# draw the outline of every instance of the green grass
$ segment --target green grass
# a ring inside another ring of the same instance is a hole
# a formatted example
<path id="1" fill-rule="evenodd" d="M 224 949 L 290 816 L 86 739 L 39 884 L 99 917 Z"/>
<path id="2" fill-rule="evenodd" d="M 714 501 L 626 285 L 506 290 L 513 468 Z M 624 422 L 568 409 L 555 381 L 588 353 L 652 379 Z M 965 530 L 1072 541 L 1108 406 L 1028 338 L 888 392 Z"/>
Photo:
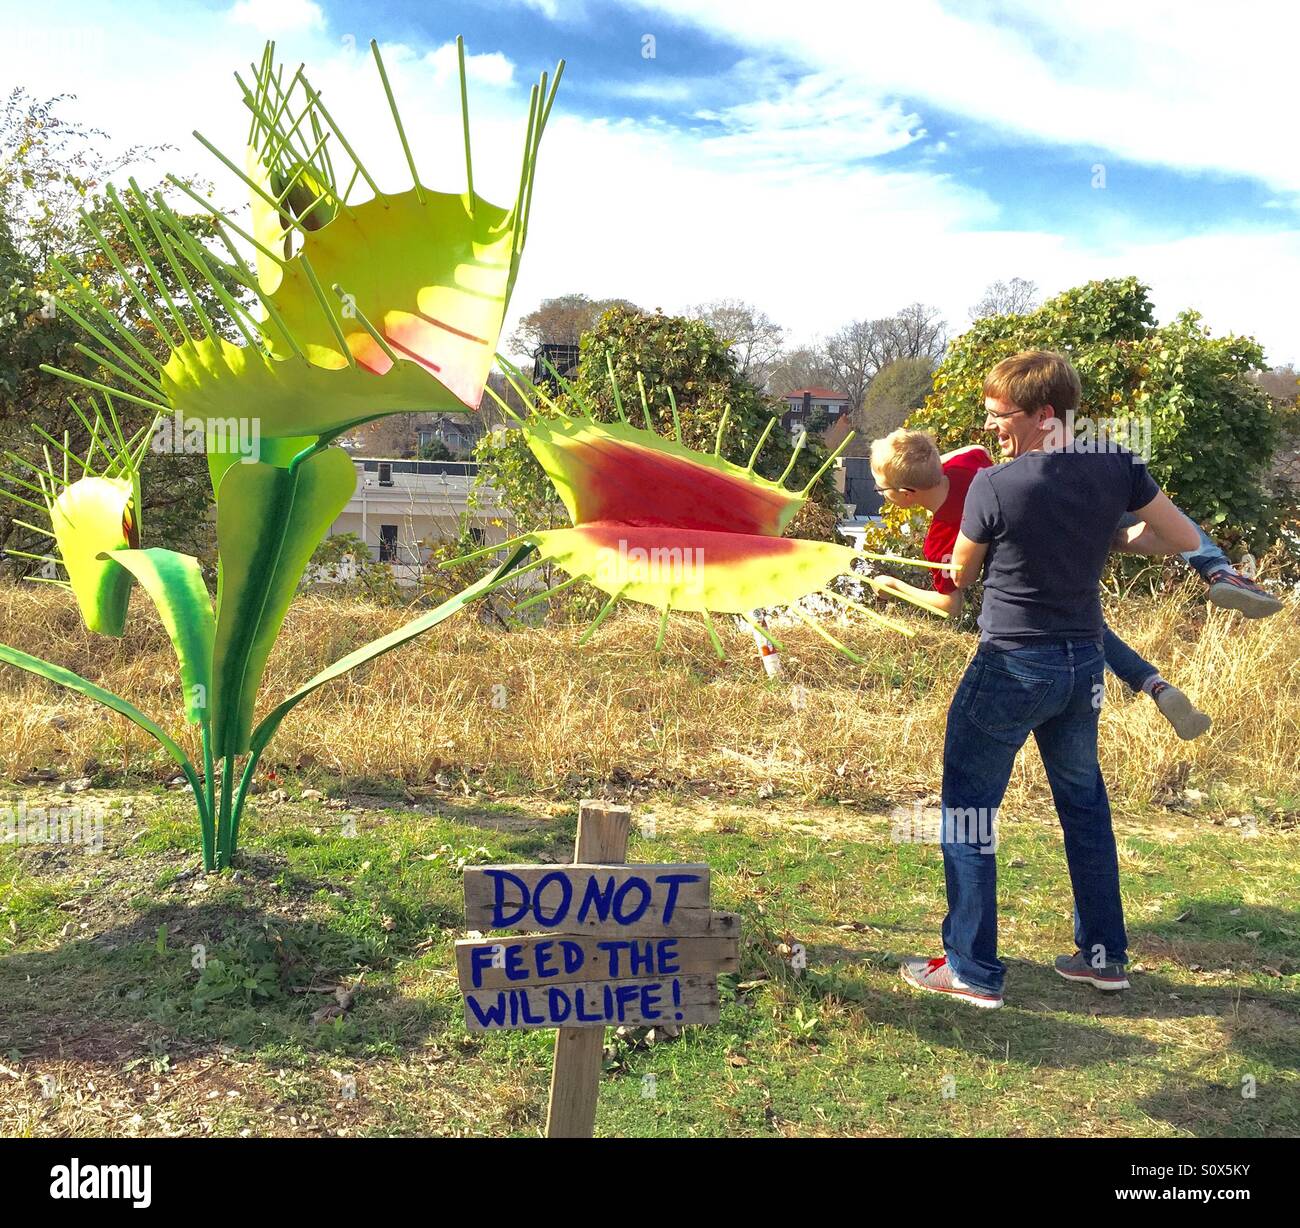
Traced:
<path id="1" fill-rule="evenodd" d="M 943 882 L 937 845 L 892 843 L 889 819 L 836 806 L 780 809 L 769 802 L 719 812 L 712 826 L 667 795 L 637 805 L 657 816 L 657 838 L 632 837 L 629 861 L 705 861 L 713 868 L 714 906 L 742 914 L 742 971 L 722 979 L 722 1020 L 649 1045 L 642 1031 L 610 1040 L 596 1130 L 603 1135 L 1259 1135 L 1300 1133 L 1300 834 L 1290 821 L 1263 819 L 1254 838 L 1185 814 L 1153 813 L 1121 830 L 1121 863 L 1136 984 L 1116 999 L 1060 981 L 1050 958 L 1070 948 L 1069 887 L 1054 817 L 1035 813 L 1005 823 L 1000 857 L 1003 955 L 1009 967 L 1006 1008 L 990 1013 L 914 994 L 898 979 L 899 958 L 937 953 Z M 183 796 L 153 792 L 106 813 L 104 851 L 0 846 L 0 1063 L 19 1077 L 0 1079 L 0 1127 L 7 1133 L 538 1134 L 544 1122 L 553 1033 L 467 1034 L 462 1023 L 451 945 L 463 934 L 460 869 L 464 864 L 570 859 L 576 814 L 543 801 L 430 796 L 417 811 L 400 802 L 356 812 L 355 836 L 344 835 L 343 814 L 319 803 L 259 804 L 248 825 L 238 874 L 194 876 L 196 834 Z M 338 985 L 356 986 L 350 1009 L 321 1018 Z M 51 1075 L 61 1090 L 44 1096 L 40 1076 Z M 796 946 L 805 950 L 807 969 L 791 967 Z"/>

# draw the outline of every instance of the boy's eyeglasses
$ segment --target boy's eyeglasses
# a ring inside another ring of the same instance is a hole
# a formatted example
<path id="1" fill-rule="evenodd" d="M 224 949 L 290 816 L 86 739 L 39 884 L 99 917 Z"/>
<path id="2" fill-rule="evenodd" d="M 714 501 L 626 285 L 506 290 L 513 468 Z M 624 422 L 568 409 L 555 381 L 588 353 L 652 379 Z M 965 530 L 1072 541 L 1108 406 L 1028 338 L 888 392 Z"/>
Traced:
<path id="1" fill-rule="evenodd" d="M 876 485 L 875 490 L 879 493 L 885 494 L 890 492 L 903 493 L 915 493 L 915 488 L 884 486 Z"/>

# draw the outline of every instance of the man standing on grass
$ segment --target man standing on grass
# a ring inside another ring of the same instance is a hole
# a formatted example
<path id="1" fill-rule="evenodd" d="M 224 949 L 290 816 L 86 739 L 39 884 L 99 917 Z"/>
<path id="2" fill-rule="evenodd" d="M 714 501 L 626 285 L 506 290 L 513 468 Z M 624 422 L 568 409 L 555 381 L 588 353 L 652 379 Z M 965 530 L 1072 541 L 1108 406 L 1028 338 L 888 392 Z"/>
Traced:
<path id="1" fill-rule="evenodd" d="M 902 976 L 917 989 L 951 995 L 983 1009 L 1001 1007 L 1004 967 L 997 955 L 996 853 L 995 824 L 1017 753 L 1032 732 L 1038 745 L 1061 824 L 1074 897 L 1076 953 L 1056 958 L 1058 974 L 1103 989 L 1125 989 L 1126 938 L 1110 809 L 1096 753 L 1104 667 L 1100 578 L 1125 513 L 1138 517 L 1124 548 L 1139 553 L 1176 553 L 1197 548 L 1196 528 L 1159 489 L 1139 457 L 1119 447 L 1063 445 L 1052 421 L 1078 410 L 1080 379 L 1067 358 L 1049 351 L 1029 351 L 1004 360 L 990 371 L 984 383 L 986 422 L 1010 462 L 980 470 L 970 484 L 953 556 L 957 587 L 967 589 L 985 569 L 980 644 L 950 703 L 944 749 L 941 836 L 948 906 L 942 930 L 944 956 L 903 961 Z"/>

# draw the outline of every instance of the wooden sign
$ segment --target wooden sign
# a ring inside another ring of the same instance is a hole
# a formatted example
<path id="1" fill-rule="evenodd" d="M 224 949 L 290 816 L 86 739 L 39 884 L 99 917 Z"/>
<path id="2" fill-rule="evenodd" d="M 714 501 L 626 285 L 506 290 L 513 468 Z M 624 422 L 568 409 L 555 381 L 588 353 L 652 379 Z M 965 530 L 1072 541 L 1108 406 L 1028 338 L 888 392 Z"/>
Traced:
<path id="1" fill-rule="evenodd" d="M 720 1018 L 717 976 L 739 968 L 739 917 L 710 910 L 710 869 L 704 864 L 623 864 L 630 816 L 627 808 L 586 801 L 581 804 L 575 864 L 465 867 L 464 876 L 466 927 L 481 932 L 501 930 L 522 932 L 508 937 L 477 937 L 456 942 L 457 977 L 465 1002 L 465 1023 L 471 1031 L 559 1028 L 547 1128 L 550 1137 L 591 1136 L 604 1026 L 646 1026 L 714 1023 Z"/>
<path id="2" fill-rule="evenodd" d="M 460 986 L 465 999 L 466 1023 L 471 1030 L 703 1023 L 718 1021 L 717 974 L 738 968 L 738 917 L 709 910 L 709 867 L 699 864 L 661 865 L 577 864 L 561 867 L 527 865 L 467 867 L 464 874 L 466 920 L 471 929 L 543 930 L 543 937 L 468 939 L 455 944 Z"/>
<path id="3" fill-rule="evenodd" d="M 705 865 L 574 865 L 561 867 L 528 865 L 467 867 L 464 872 L 466 926 L 476 930 L 503 929 L 579 934 L 598 933 L 629 937 L 635 935 L 702 935 L 716 932 L 709 906 L 709 868 Z"/>

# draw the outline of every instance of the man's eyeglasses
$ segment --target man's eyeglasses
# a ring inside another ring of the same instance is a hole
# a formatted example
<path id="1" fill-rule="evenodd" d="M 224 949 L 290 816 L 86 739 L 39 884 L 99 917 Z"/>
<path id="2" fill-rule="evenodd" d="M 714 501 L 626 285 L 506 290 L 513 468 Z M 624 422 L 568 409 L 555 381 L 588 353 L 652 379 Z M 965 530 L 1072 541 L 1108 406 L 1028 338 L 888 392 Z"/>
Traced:
<path id="1" fill-rule="evenodd" d="M 1032 411 L 1021 408 L 1018 408 L 1006 413 L 996 413 L 986 410 L 986 420 L 989 419 L 999 420 L 1013 416 L 1017 414 L 1030 412 Z"/>

